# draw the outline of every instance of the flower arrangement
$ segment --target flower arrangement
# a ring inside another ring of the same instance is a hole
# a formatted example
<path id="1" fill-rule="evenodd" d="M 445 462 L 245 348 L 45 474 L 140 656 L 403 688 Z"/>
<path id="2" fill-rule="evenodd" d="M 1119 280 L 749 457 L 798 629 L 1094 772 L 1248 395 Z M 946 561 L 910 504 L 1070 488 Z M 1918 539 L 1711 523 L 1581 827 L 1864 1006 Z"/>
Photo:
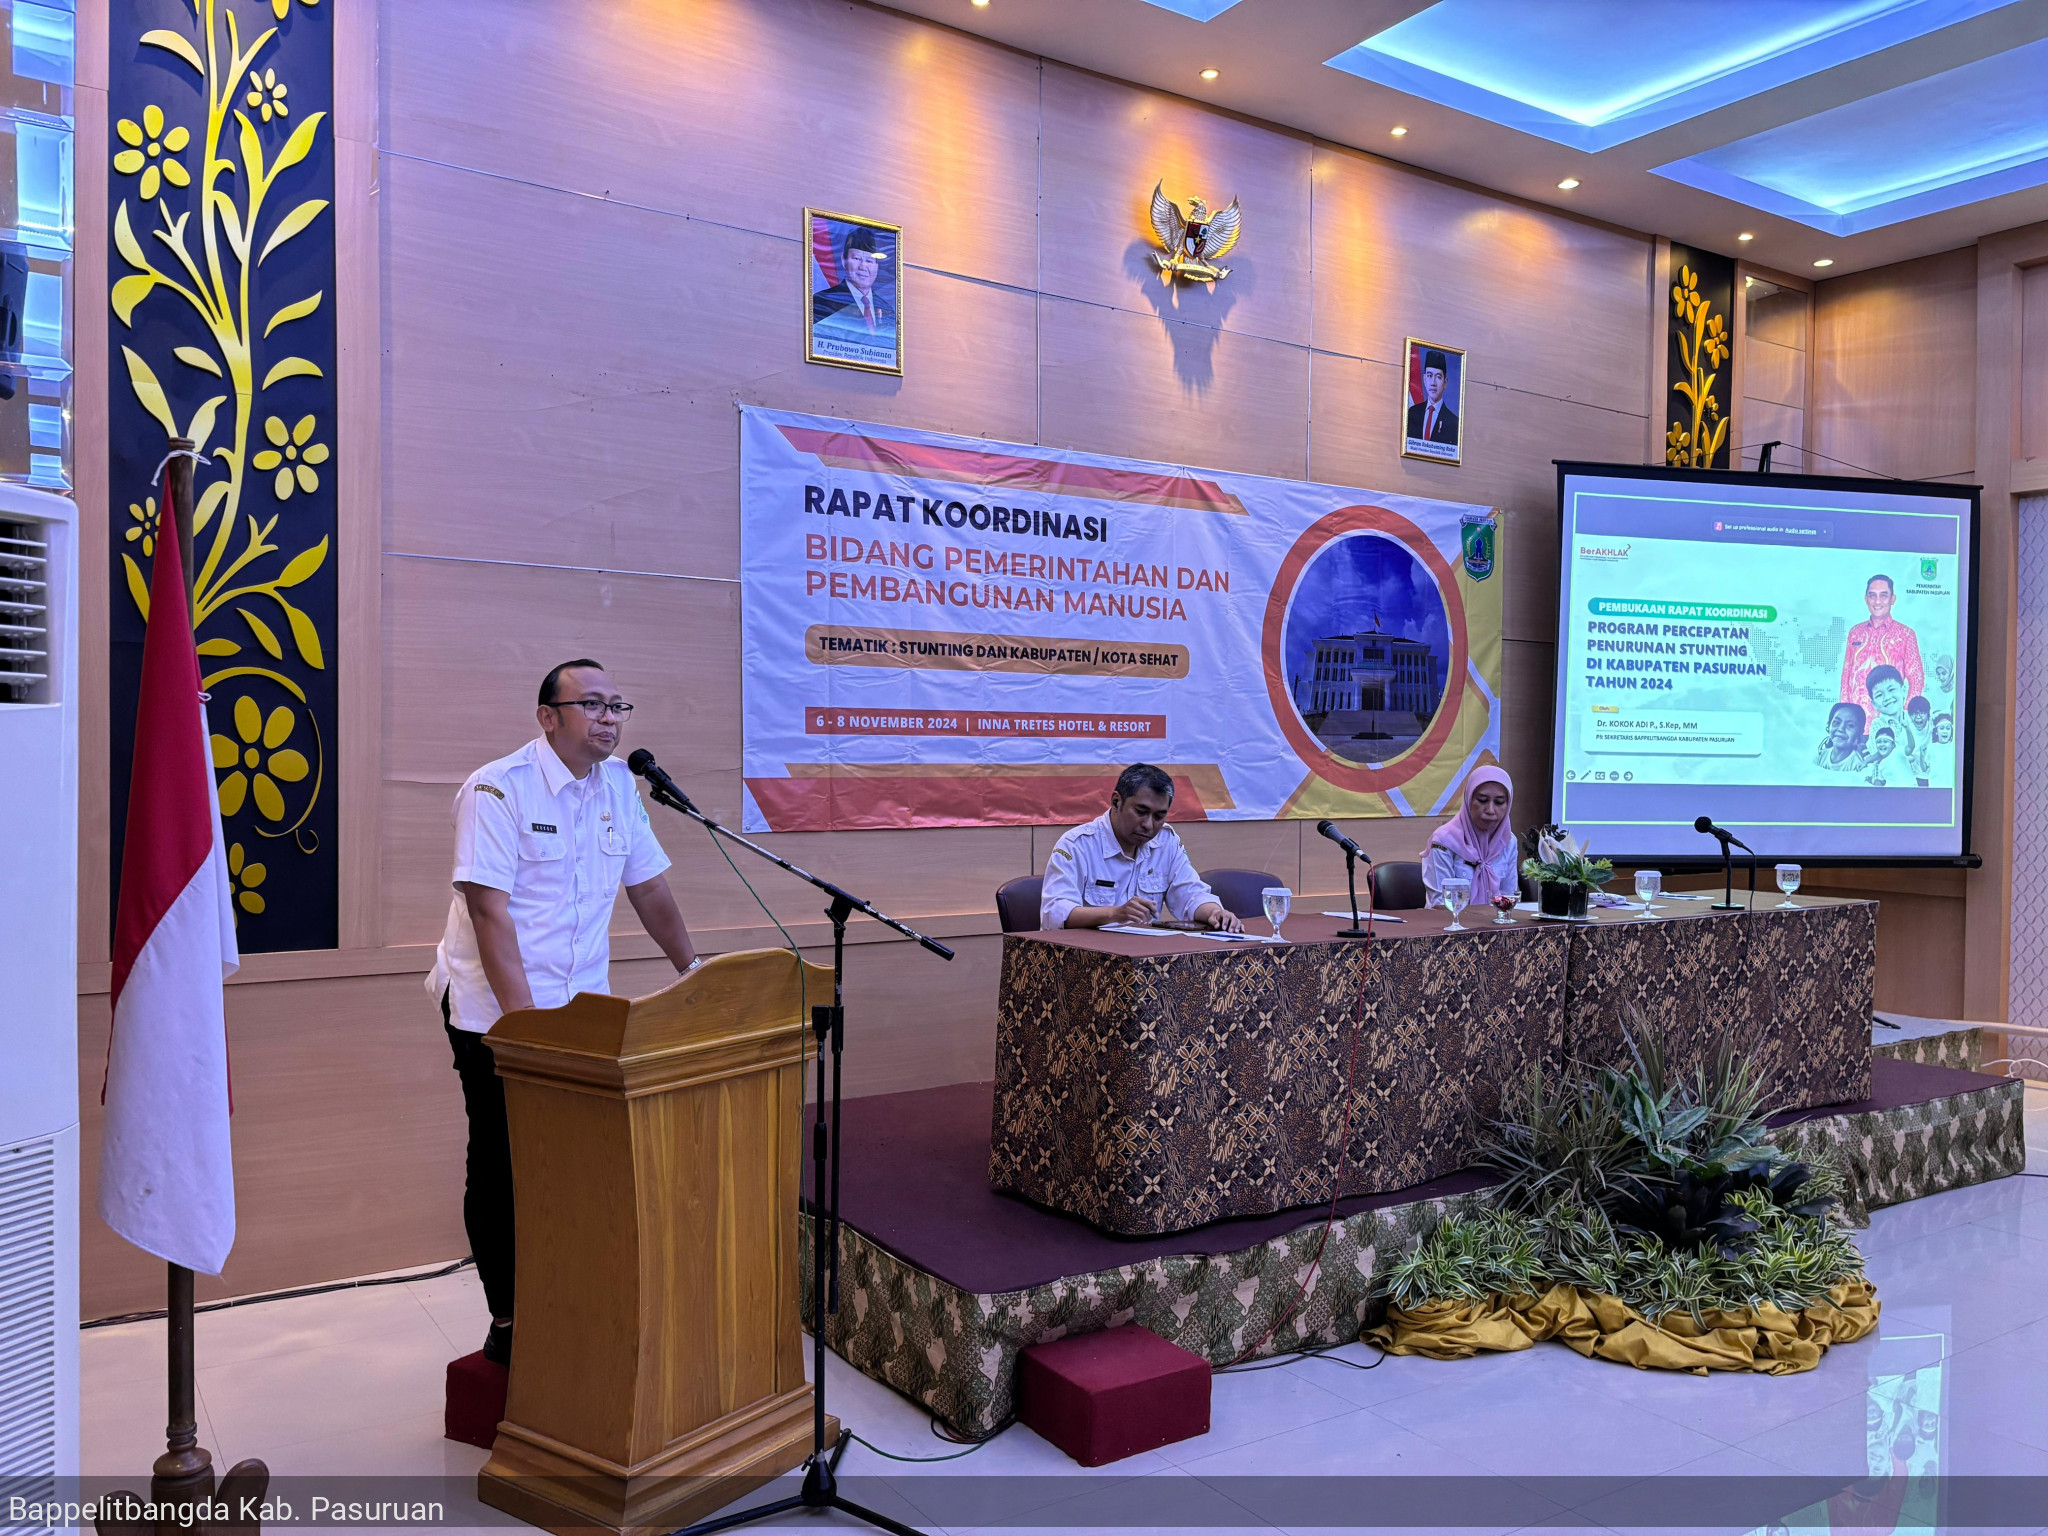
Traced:
<path id="1" fill-rule="evenodd" d="M 1600 887 L 1613 878 L 1612 861 L 1591 858 L 1573 836 L 1561 826 L 1545 825 L 1533 829 L 1535 855 L 1524 859 L 1521 873 L 1541 882 L 1587 891 Z"/>

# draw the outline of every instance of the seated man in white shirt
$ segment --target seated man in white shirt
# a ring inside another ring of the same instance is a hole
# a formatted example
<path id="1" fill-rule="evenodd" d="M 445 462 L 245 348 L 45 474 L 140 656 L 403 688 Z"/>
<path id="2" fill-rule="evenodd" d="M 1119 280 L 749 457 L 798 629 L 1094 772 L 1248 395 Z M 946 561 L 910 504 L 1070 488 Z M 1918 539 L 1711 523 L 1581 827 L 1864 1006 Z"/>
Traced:
<path id="1" fill-rule="evenodd" d="M 1048 860 L 1041 903 L 1042 929 L 1095 928 L 1111 923 L 1145 924 L 1163 916 L 1201 923 L 1217 931 L 1242 932 L 1242 922 L 1225 908 L 1197 875 L 1177 834 L 1166 823 L 1174 792 L 1171 776 L 1151 764 L 1134 764 L 1119 774 L 1107 812 L 1061 837 Z"/>

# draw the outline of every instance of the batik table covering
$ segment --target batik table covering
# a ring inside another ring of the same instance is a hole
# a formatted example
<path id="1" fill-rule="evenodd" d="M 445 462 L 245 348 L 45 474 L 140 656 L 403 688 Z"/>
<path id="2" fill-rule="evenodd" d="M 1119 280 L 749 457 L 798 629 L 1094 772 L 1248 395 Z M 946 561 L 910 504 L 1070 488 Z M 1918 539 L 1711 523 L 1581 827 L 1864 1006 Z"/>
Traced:
<path id="1" fill-rule="evenodd" d="M 1659 1029 L 1672 1071 L 1690 1075 L 1725 1032 L 1767 1071 L 1770 1107 L 1784 1111 L 1867 1095 L 1875 944 L 1875 904 L 1812 899 L 1797 909 L 1720 914 L 1670 901 L 1668 919 L 1605 912 L 1584 925 L 1519 918 L 1496 927 L 1487 911 L 1468 912 L 1467 932 L 1446 932 L 1443 912 L 1406 912 L 1369 942 L 1337 939 L 1338 920 L 1301 914 L 1288 921 L 1286 946 L 1084 931 L 1007 936 L 1002 974 L 990 1172 L 992 1185 L 1118 1234 L 1155 1234 L 1352 1195 L 1402 1190 L 1468 1166 L 1503 1083 L 1538 1064 L 1555 1073 L 1572 1056 L 1603 1062 L 1626 1055 L 1623 1021 L 1635 1012 Z"/>

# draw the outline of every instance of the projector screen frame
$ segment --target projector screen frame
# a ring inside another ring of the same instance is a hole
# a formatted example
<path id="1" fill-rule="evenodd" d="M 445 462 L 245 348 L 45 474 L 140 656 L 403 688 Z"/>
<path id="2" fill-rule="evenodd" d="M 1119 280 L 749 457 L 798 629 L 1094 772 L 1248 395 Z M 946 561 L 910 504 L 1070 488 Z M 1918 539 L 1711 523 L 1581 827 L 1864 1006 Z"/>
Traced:
<path id="1" fill-rule="evenodd" d="M 1558 723 L 1563 713 L 1568 612 L 1562 598 L 1565 569 L 1566 481 L 1573 474 L 1619 479 L 1659 480 L 1681 484 L 1755 486 L 1764 482 L 1789 489 L 1849 493 L 1879 489 L 1885 493 L 1968 500 L 1969 583 L 1963 617 L 1964 637 L 1960 690 L 1964 703 L 1964 737 L 1959 781 L 1961 792 L 1960 855 L 1784 855 L 1762 848 L 1756 856 L 1760 864 L 1793 858 L 1805 868 L 1980 868 L 1984 860 L 1974 849 L 1974 808 L 1982 486 L 1929 481 L 1716 469 L 1556 459 L 1556 510 L 1560 567 L 1554 594 L 1559 598 L 1553 653 L 1553 687 L 1550 702 L 1551 743 L 1547 765 L 1548 786 L 1553 792 L 1561 777 Z M 1680 873 L 1721 869 L 1721 851 L 1702 835 L 1708 849 L 1697 859 L 1660 855 L 1638 855 L 1599 850 L 1618 867 L 1657 867 Z"/>

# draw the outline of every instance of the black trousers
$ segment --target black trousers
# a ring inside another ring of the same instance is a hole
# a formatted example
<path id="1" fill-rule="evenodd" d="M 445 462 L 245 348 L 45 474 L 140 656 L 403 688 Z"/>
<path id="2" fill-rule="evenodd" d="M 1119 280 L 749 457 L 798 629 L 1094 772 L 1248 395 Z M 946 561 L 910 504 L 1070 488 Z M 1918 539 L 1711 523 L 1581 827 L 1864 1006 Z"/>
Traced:
<path id="1" fill-rule="evenodd" d="M 493 1052 L 482 1034 L 458 1029 L 448 1022 L 449 1006 L 445 992 L 441 1006 L 465 1103 L 468 1133 L 463 1215 L 471 1249 L 493 1318 L 511 1318 L 514 1310 L 514 1211 L 511 1161 L 503 1085 L 496 1072 Z"/>

